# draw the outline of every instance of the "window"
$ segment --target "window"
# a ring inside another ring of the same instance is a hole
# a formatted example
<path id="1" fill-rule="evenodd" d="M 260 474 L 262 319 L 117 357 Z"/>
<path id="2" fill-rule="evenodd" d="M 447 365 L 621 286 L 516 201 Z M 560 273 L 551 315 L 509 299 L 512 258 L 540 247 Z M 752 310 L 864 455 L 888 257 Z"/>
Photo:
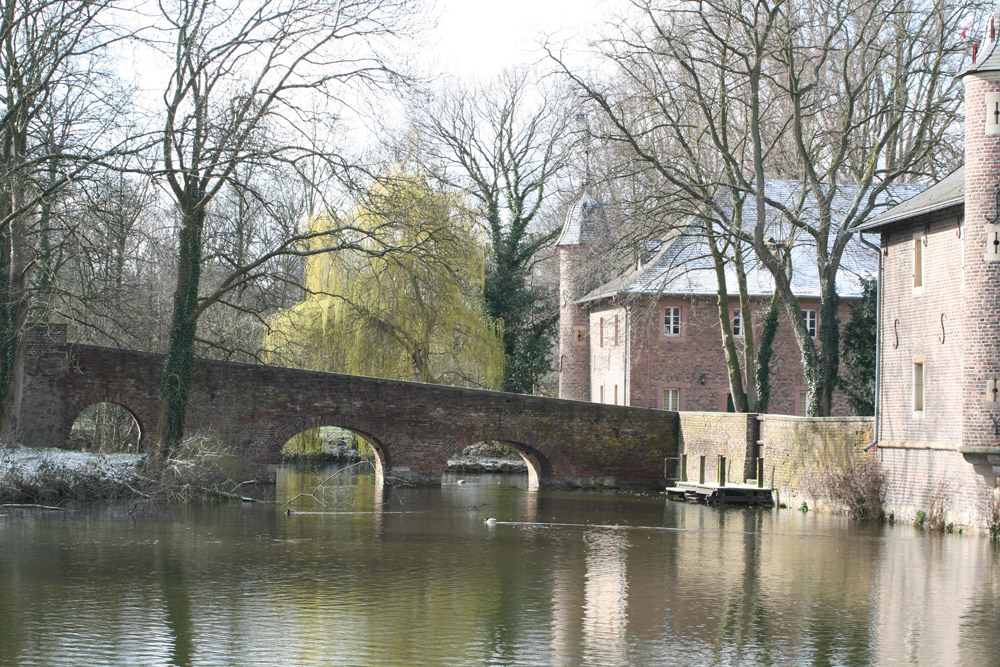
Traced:
<path id="1" fill-rule="evenodd" d="M 618 405 L 618 386 L 616 383 L 614 386 L 614 405 Z"/>
<path id="2" fill-rule="evenodd" d="M 922 361 L 915 361 L 913 365 L 913 408 L 914 412 L 922 412 L 924 409 L 924 389 L 925 385 L 924 368 L 924 362 Z"/>
<path id="3" fill-rule="evenodd" d="M 809 398 L 808 391 L 804 390 L 799 392 L 799 405 L 798 416 L 807 417 L 809 416 L 808 411 L 809 405 L 808 407 Z"/>
<path id="4" fill-rule="evenodd" d="M 574 346 L 584 346 L 586 343 L 586 327 L 582 326 L 575 326 L 574 329 Z"/>
<path id="5" fill-rule="evenodd" d="M 922 234 L 915 234 L 913 240 L 913 287 L 916 288 L 922 287 L 923 283 L 923 246 L 924 238 Z"/>
<path id="6" fill-rule="evenodd" d="M 605 401 L 605 395 L 604 386 L 603 383 L 600 387 L 600 402 L 602 405 Z"/>
<path id="7" fill-rule="evenodd" d="M 677 337 L 681 335 L 681 307 L 666 307 L 664 310 L 664 336 Z"/>
<path id="8" fill-rule="evenodd" d="M 672 411 L 679 411 L 679 389 L 675 388 L 664 388 L 662 395 L 662 409 Z"/>
<path id="9" fill-rule="evenodd" d="M 604 319 L 603 317 L 599 319 L 599 346 L 603 348 L 604 342 Z"/>
<path id="10" fill-rule="evenodd" d="M 619 315 L 615 313 L 614 324 L 614 341 L 613 345 L 618 347 L 619 341 Z"/>
<path id="11" fill-rule="evenodd" d="M 732 326 L 732 333 L 734 337 L 742 337 L 743 333 L 742 318 L 740 309 L 733 309 Z"/>
<path id="12" fill-rule="evenodd" d="M 805 325 L 809 336 L 815 338 L 817 334 L 817 310 L 802 310 L 802 314 L 805 321 Z"/>

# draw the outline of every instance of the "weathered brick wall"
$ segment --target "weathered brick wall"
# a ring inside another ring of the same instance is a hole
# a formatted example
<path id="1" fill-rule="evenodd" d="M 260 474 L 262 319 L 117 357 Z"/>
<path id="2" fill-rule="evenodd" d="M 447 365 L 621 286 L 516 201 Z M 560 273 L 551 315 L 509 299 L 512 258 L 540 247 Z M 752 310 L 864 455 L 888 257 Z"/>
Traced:
<path id="1" fill-rule="evenodd" d="M 559 398 L 587 401 L 591 400 L 590 357 L 590 324 L 587 306 L 576 305 L 576 300 L 584 295 L 587 285 L 587 267 L 583 265 L 588 253 L 585 247 L 574 245 L 559 246 L 559 349 L 558 369 L 559 373 Z M 584 333 L 584 341 L 577 340 L 577 329 Z"/>
<path id="2" fill-rule="evenodd" d="M 654 487 L 662 484 L 663 460 L 677 453 L 677 417 L 675 413 L 426 384 L 198 359 L 193 374 L 186 424 L 187 432 L 214 434 L 243 453 L 250 462 L 275 463 L 285 442 L 300 431 L 324 425 L 344 427 L 360 433 L 373 444 L 386 474 L 428 481 L 439 479 L 449 457 L 480 441 L 497 440 L 509 443 L 531 460 L 540 484 L 570 486 L 627 486 Z M 133 413 L 147 437 L 155 426 L 163 355 L 90 346 L 72 347 L 68 367 L 53 377 L 59 391 L 49 397 L 35 391 L 33 402 L 48 409 L 48 416 L 25 427 L 26 443 L 51 445 L 67 439 L 73 422 L 81 411 L 96 402 L 111 401 L 123 405 Z M 55 432 L 59 438 L 42 443 L 42 439 Z"/>
<path id="3" fill-rule="evenodd" d="M 851 467 L 861 453 L 863 447 L 871 442 L 874 419 L 869 417 L 827 418 L 804 418 L 775 415 L 760 415 L 759 420 L 760 455 L 765 459 L 765 484 L 775 489 L 781 501 L 797 504 L 804 498 L 812 505 L 817 500 L 826 502 L 830 500 L 826 492 L 826 479 L 831 472 L 841 472 Z"/>
<path id="4" fill-rule="evenodd" d="M 883 234 L 882 316 L 880 327 L 881 365 L 879 388 L 880 442 L 958 448 L 963 412 L 963 352 L 966 344 L 963 321 L 962 252 L 958 215 L 950 214 L 924 218 Z M 924 411 L 914 412 L 913 371 L 915 361 L 924 362 Z M 914 288 L 914 237 L 921 243 L 923 286 Z"/>
<path id="5" fill-rule="evenodd" d="M 962 267 L 962 294 L 964 339 L 962 439 L 962 446 L 993 447 L 1000 446 L 1000 401 L 987 400 L 987 380 L 1000 380 L 1000 262 L 987 262 L 985 256 L 988 246 L 986 223 L 999 220 L 996 198 L 1000 183 L 1000 135 L 985 135 L 985 96 L 987 92 L 1000 92 L 1000 83 L 996 72 L 964 76 L 965 92 L 965 222 L 963 230 L 964 253 Z"/>
<path id="6" fill-rule="evenodd" d="M 716 481 L 718 473 L 718 454 L 726 456 L 727 480 L 731 482 L 742 482 L 752 475 L 752 468 L 747 467 L 748 463 L 756 457 L 757 426 L 756 415 L 738 413 L 678 412 L 680 452 L 687 454 L 687 480 L 697 481 L 699 472 L 699 456 L 706 455 L 706 481 Z"/>
<path id="7" fill-rule="evenodd" d="M 715 299 L 697 298 L 682 299 L 665 297 L 656 301 L 635 304 L 630 318 L 632 323 L 631 405 L 661 408 L 663 388 L 676 388 L 680 390 L 680 409 L 692 411 L 726 411 L 730 389 L 718 318 L 718 308 Z M 801 414 L 803 408 L 800 396 L 807 388 L 801 366 L 801 355 L 783 306 L 779 312 L 779 326 L 775 338 L 771 377 L 772 391 L 769 412 L 777 414 Z M 663 311 L 666 306 L 676 306 L 682 308 L 682 335 L 677 337 L 664 335 Z M 759 336 L 768 304 L 768 299 L 753 299 L 753 321 L 755 338 Z M 834 395 L 832 414 L 843 415 L 850 413 L 843 395 L 838 391 Z M 850 318 L 850 301 L 843 300 L 839 314 L 842 321 Z M 819 311 L 819 300 L 802 299 L 801 308 Z M 742 358 L 742 339 L 737 339 L 737 346 Z"/>
<path id="8" fill-rule="evenodd" d="M 881 459 L 888 483 L 886 506 L 900 520 L 912 520 L 919 510 L 929 514 L 939 510 L 944 521 L 957 524 L 984 527 L 989 497 L 995 492 L 987 482 L 987 477 L 979 473 L 959 452 L 936 449 L 905 447 L 878 447 L 877 454 Z"/>
<path id="9" fill-rule="evenodd" d="M 591 375 L 590 396 L 592 401 L 615 405 L 628 405 L 628 385 L 625 374 L 626 344 L 626 308 L 605 304 L 591 310 L 589 325 L 590 330 L 591 352 L 590 371 Z"/>
<path id="10" fill-rule="evenodd" d="M 61 407 L 65 401 L 64 392 L 58 380 L 66 373 L 68 361 L 68 348 L 66 344 L 66 324 L 41 324 L 28 327 L 24 332 L 24 350 L 25 366 L 20 388 L 19 402 L 14 430 L 15 438 L 30 446 L 45 446 L 57 441 L 61 436 Z"/>

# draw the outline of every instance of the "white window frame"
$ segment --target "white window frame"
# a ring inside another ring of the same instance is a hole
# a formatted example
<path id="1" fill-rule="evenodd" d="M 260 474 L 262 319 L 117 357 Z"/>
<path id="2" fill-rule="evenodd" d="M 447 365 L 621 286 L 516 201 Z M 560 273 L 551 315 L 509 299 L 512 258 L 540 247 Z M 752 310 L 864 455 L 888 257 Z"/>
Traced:
<path id="1" fill-rule="evenodd" d="M 662 409 L 672 411 L 679 411 L 680 401 L 680 389 L 675 387 L 670 387 L 668 388 L 663 388 L 661 395 Z"/>
<path id="2" fill-rule="evenodd" d="M 735 307 L 732 311 L 732 319 L 731 323 L 732 327 L 732 333 L 733 337 L 741 338 L 744 337 L 744 332 L 741 309 Z"/>
<path id="3" fill-rule="evenodd" d="M 680 337 L 682 324 L 682 309 L 678 306 L 666 306 L 664 309 L 664 336 L 671 337 Z"/>
<path id="4" fill-rule="evenodd" d="M 804 309 L 801 311 L 804 320 L 807 332 L 811 338 L 816 338 L 818 331 L 818 314 L 816 310 L 812 309 Z"/>

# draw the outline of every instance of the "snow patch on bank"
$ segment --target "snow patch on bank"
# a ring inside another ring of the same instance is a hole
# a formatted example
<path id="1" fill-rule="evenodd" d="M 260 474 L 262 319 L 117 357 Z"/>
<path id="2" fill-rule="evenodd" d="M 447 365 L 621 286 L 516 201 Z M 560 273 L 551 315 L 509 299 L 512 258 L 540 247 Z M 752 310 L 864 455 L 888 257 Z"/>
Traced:
<path id="1" fill-rule="evenodd" d="M 100 468 L 105 475 L 110 474 L 125 479 L 134 471 L 139 462 L 143 459 L 143 455 L 126 453 L 102 454 L 65 450 L 57 448 L 35 448 L 19 446 L 0 445 L 0 478 L 15 469 L 26 477 L 33 477 L 42 469 L 57 467 L 68 471 L 79 472 Z"/>

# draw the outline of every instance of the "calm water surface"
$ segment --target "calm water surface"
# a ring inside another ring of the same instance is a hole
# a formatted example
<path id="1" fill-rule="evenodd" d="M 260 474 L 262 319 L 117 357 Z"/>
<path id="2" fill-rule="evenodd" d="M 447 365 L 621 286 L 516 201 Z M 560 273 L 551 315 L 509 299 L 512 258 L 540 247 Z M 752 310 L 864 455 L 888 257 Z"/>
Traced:
<path id="1" fill-rule="evenodd" d="M 981 535 L 926 535 L 909 526 L 860 526 L 844 518 L 787 510 L 721 510 L 638 495 L 525 490 L 526 477 L 447 477 L 442 488 L 379 491 L 372 476 L 340 475 L 312 497 L 299 497 L 290 516 L 283 502 L 319 484 L 323 475 L 280 474 L 276 504 L 193 507 L 132 519 L 117 508 L 71 513 L 7 512 L 0 520 L 0 665 L 1000 665 L 1000 553 Z"/>

